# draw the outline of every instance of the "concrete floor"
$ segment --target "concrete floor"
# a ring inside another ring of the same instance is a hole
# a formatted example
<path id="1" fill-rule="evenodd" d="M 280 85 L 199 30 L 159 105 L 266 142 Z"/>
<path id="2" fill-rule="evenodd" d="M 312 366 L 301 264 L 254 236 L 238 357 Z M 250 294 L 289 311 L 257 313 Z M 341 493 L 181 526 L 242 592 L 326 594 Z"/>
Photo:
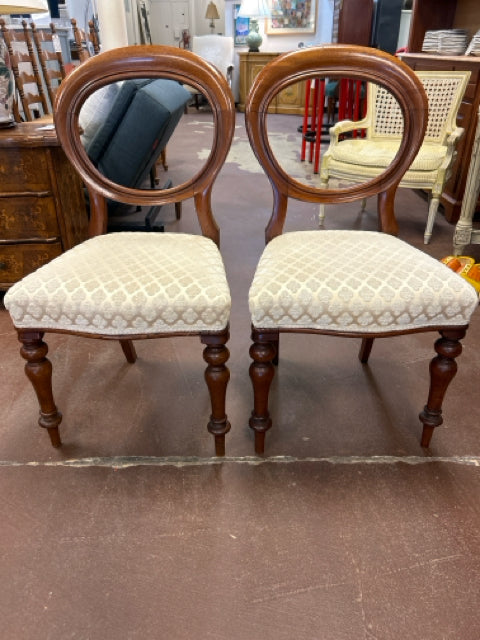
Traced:
<path id="1" fill-rule="evenodd" d="M 358 340 L 305 336 L 283 336 L 280 368 L 272 388 L 273 429 L 267 434 L 265 459 L 255 458 L 248 421 L 252 400 L 248 375 L 249 322 L 246 292 L 263 245 L 263 232 L 272 202 L 267 179 L 227 163 L 218 179 L 212 204 L 222 231 L 222 248 L 233 297 L 228 413 L 232 424 L 225 461 L 213 458 L 213 439 L 206 429 L 209 412 L 200 341 L 192 338 L 137 342 L 138 362 L 127 365 L 117 343 L 56 335 L 48 336 L 57 404 L 65 416 L 61 428 L 64 445 L 59 451 L 51 448 L 47 434 L 36 426 L 37 402 L 25 375 L 8 312 L 0 308 L 0 487 L 2 498 L 0 505 L 0 636 L 1 640 L 132 639 L 205 640 L 478 640 L 480 636 L 480 407 L 475 381 L 480 362 L 480 313 L 475 314 L 444 407 L 445 424 L 436 430 L 429 451 L 419 447 L 421 426 L 417 416 L 425 402 L 435 333 L 376 341 L 368 367 L 357 361 Z M 401 237 L 422 248 L 427 203 L 413 191 L 400 190 L 396 198 Z M 326 227 L 376 228 L 374 200 L 361 217 L 356 203 L 328 209 Z M 451 253 L 453 229 L 440 215 L 428 253 L 439 258 Z M 292 203 L 287 228 L 315 228 L 316 207 Z M 182 220 L 177 224 L 169 207 L 162 212 L 169 230 L 196 231 L 191 203 L 185 203 Z M 468 250 L 480 262 L 479 246 Z"/>

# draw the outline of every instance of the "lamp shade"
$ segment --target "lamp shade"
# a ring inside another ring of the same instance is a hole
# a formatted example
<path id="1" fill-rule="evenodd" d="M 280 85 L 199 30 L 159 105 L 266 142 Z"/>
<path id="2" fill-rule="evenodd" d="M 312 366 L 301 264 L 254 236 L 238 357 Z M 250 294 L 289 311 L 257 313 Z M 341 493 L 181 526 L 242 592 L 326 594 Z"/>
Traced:
<path id="1" fill-rule="evenodd" d="M 0 15 L 15 14 L 20 14 L 27 13 L 25 14 L 48 12 L 49 8 L 47 0 L 17 0 L 16 2 L 8 3 L 0 3 Z"/>
<path id="2" fill-rule="evenodd" d="M 213 20 L 221 18 L 220 17 L 218 10 L 214 2 L 209 2 L 206 12 L 205 17 L 207 19 Z"/>
<path id="3" fill-rule="evenodd" d="M 242 0 L 240 8 L 238 12 L 238 16 L 243 17 L 258 18 L 265 17 L 269 17 L 271 14 L 270 8 L 267 0 Z"/>

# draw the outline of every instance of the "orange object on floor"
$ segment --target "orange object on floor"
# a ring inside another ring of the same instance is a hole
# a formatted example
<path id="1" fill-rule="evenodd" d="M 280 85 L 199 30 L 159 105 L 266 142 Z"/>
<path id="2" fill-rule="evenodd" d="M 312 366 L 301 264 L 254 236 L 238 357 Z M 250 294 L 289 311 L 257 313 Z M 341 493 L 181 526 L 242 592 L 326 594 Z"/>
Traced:
<path id="1" fill-rule="evenodd" d="M 444 264 L 468 281 L 476 290 L 480 295 L 480 263 L 476 263 L 472 257 L 464 256 L 448 256 L 440 260 L 444 263 Z"/>

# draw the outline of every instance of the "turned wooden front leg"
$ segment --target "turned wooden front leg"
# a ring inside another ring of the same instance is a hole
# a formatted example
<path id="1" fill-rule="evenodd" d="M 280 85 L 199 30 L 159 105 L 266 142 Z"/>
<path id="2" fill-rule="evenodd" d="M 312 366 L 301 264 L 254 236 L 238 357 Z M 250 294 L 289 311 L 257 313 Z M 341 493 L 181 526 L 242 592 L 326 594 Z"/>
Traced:
<path id="1" fill-rule="evenodd" d="M 466 335 L 466 329 L 461 329 L 457 330 L 450 330 L 440 331 L 441 337 L 435 343 L 435 350 L 438 355 L 431 360 L 430 367 L 430 389 L 427 403 L 419 417 L 423 425 L 423 431 L 421 441 L 421 446 L 428 447 L 435 427 L 439 426 L 443 423 L 442 412 L 442 403 L 448 386 L 455 375 L 457 370 L 457 364 L 455 360 L 462 352 L 462 347 L 460 340 Z"/>
<path id="2" fill-rule="evenodd" d="M 201 342 L 207 345 L 203 352 L 203 356 L 208 365 L 205 371 L 205 379 L 209 390 L 212 409 L 212 413 L 207 427 L 210 433 L 214 434 L 216 456 L 225 456 L 225 435 L 230 429 L 230 424 L 227 419 L 225 408 L 227 387 L 230 377 L 230 373 L 228 368 L 225 364 L 229 357 L 229 350 L 225 345 L 229 338 L 229 334 L 228 329 L 220 334 L 206 334 L 201 336 Z"/>
<path id="3" fill-rule="evenodd" d="M 249 425 L 255 432 L 255 452 L 262 455 L 264 451 L 265 434 L 267 430 L 271 428 L 272 424 L 268 408 L 269 391 L 274 375 L 274 370 L 273 362 L 276 357 L 276 348 L 274 346 L 278 344 L 279 332 L 263 332 L 252 328 L 252 337 L 253 343 L 250 348 L 250 355 L 253 361 L 250 366 L 249 372 L 253 387 L 254 399 L 254 407 L 249 421 Z"/>
<path id="4" fill-rule="evenodd" d="M 48 350 L 47 344 L 42 339 L 45 332 L 37 332 L 18 330 L 18 338 L 22 345 L 20 352 L 22 356 L 27 362 L 25 366 L 25 372 L 35 391 L 40 407 L 39 425 L 47 430 L 53 447 L 59 447 L 61 443 L 58 426 L 63 419 L 54 402 L 52 388 L 52 364 L 46 357 Z"/>

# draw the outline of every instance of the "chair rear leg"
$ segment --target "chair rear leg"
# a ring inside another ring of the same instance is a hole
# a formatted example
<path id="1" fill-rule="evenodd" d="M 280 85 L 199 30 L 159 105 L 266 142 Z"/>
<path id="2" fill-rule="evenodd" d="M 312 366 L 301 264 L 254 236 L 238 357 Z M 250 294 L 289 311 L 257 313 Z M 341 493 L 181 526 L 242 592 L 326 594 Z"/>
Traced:
<path id="1" fill-rule="evenodd" d="M 359 358 L 361 362 L 365 364 L 367 363 L 372 349 L 374 338 L 367 337 L 362 339 L 362 341 L 359 353 Z"/>
<path id="2" fill-rule="evenodd" d="M 229 332 L 226 328 L 225 331 L 218 334 L 201 334 L 201 342 L 206 345 L 203 352 L 203 356 L 208 365 L 205 371 L 205 379 L 209 390 L 211 402 L 212 412 L 207 427 L 210 433 L 214 434 L 215 444 L 215 451 L 217 456 L 225 456 L 225 435 L 230 429 L 230 423 L 228 422 L 225 410 L 226 396 L 226 391 L 230 376 L 229 368 L 225 365 L 229 357 L 229 350 L 225 345 L 229 338 Z"/>
<path id="3" fill-rule="evenodd" d="M 41 427 L 47 429 L 52 446 L 59 447 L 61 443 L 58 427 L 63 419 L 54 402 L 52 388 L 52 364 L 46 357 L 48 350 L 47 344 L 42 339 L 45 332 L 18 330 L 18 338 L 22 345 L 20 351 L 21 355 L 27 362 L 25 366 L 25 372 L 34 389 L 40 406 L 40 414 L 38 422 Z"/>
<path id="4" fill-rule="evenodd" d="M 137 356 L 136 352 L 135 347 L 132 340 L 127 339 L 125 340 L 121 340 L 119 341 L 127 361 L 132 364 L 136 362 Z"/>
<path id="5" fill-rule="evenodd" d="M 421 446 L 428 447 L 435 427 L 439 426 L 443 423 L 442 412 L 442 404 L 448 385 L 455 376 L 457 369 L 457 364 L 455 360 L 462 352 L 462 347 L 460 340 L 466 335 L 466 329 L 461 329 L 457 330 L 448 330 L 440 331 L 441 337 L 435 343 L 435 350 L 438 355 L 431 360 L 430 367 L 430 388 L 427 403 L 423 410 L 419 416 L 420 420 L 423 424 L 423 429 L 421 441 Z"/>
<path id="6" fill-rule="evenodd" d="M 268 400 L 270 387 L 274 376 L 274 367 L 273 362 L 276 358 L 279 332 L 263 332 L 252 328 L 252 335 L 253 343 L 250 348 L 250 355 L 253 361 L 250 366 L 249 373 L 252 382 L 254 397 L 254 407 L 248 424 L 255 431 L 255 453 L 264 454 L 265 432 L 272 427 L 272 422 L 268 408 Z"/>

